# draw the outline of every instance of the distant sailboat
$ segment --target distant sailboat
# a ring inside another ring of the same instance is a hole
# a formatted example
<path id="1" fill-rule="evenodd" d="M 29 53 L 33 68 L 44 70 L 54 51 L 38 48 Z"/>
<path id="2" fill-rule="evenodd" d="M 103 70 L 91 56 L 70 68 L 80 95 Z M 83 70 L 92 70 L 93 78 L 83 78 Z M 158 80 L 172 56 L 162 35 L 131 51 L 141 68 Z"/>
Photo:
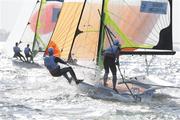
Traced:
<path id="1" fill-rule="evenodd" d="M 10 46 L 8 47 L 13 47 L 15 44 L 15 42 L 19 42 L 20 43 L 19 46 L 22 50 L 26 47 L 27 44 L 29 44 L 33 53 L 33 57 L 35 57 L 38 52 L 44 52 L 46 48 L 50 38 L 52 34 L 58 18 L 61 11 L 62 3 L 63 5 L 63 0 L 40 0 L 42 1 L 37 0 L 35 4 L 34 5 L 33 9 L 29 18 L 26 18 L 26 27 L 25 25 L 23 29 L 21 29 L 21 35 L 18 36 L 18 39 L 12 38 L 14 37 L 9 38 L 8 42 L 6 43 Z M 8 43 L 12 42 L 11 43 L 11 44 Z"/>

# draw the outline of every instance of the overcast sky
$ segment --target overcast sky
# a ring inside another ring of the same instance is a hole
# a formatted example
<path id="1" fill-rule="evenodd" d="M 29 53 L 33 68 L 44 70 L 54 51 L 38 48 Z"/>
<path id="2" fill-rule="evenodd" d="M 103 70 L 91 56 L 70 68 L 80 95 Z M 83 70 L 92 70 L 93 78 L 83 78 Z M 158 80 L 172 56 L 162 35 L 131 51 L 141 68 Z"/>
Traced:
<path id="1" fill-rule="evenodd" d="M 4 29 L 8 31 L 11 31 L 12 30 L 14 25 L 19 17 L 19 15 L 23 10 L 23 9 L 26 5 L 27 7 L 32 5 L 29 4 L 32 4 L 32 1 L 37 1 L 35 0 L 0 0 L 0 29 Z"/>

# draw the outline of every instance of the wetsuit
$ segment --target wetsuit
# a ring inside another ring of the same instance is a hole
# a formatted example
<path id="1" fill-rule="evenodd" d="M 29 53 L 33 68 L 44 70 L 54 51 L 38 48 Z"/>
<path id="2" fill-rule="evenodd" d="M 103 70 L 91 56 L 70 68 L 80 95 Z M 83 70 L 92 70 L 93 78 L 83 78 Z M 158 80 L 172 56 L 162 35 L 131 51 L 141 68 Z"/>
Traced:
<path id="1" fill-rule="evenodd" d="M 14 54 L 15 53 L 13 57 L 17 57 L 15 58 L 19 57 L 21 61 L 24 61 L 25 61 L 25 60 L 24 56 L 20 53 L 21 51 L 19 47 L 17 46 L 13 47 Z M 23 60 L 22 59 L 23 57 Z"/>
<path id="2" fill-rule="evenodd" d="M 72 68 L 70 67 L 62 68 L 62 70 L 58 64 L 57 64 L 58 62 L 63 64 L 67 64 L 66 62 L 59 58 L 54 56 L 48 56 L 50 57 L 45 57 L 44 60 L 45 65 L 51 74 L 52 76 L 57 77 L 61 76 L 62 74 L 69 82 L 71 81 L 67 74 L 68 71 L 72 77 L 76 82 L 77 84 L 77 79 L 75 74 Z"/>
<path id="3" fill-rule="evenodd" d="M 105 50 L 103 54 L 104 56 L 103 64 L 104 66 L 105 71 L 104 78 L 104 84 L 106 87 L 107 83 L 106 83 L 107 81 L 109 72 L 109 68 L 111 70 L 113 77 L 112 81 L 113 83 L 113 89 L 116 89 L 116 83 L 117 79 L 116 72 L 117 72 L 116 67 L 116 61 L 117 63 L 119 62 L 119 58 L 120 48 L 118 46 L 114 45 L 111 46 Z"/>

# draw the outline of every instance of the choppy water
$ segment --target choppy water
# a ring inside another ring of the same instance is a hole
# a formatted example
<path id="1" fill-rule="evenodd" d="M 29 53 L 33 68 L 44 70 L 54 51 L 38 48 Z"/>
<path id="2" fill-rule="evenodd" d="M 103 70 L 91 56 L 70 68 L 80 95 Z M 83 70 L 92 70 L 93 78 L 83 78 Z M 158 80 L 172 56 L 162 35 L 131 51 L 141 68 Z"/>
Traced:
<path id="1" fill-rule="evenodd" d="M 91 98 L 85 93 L 80 91 L 75 84 L 69 85 L 67 81 L 63 77 L 57 78 L 51 77 L 47 70 L 43 67 L 41 60 L 37 60 L 39 63 L 39 65 L 31 65 L 26 63 L 22 63 L 14 62 L 10 59 L 6 57 L 5 53 L 1 53 L 0 58 L 0 119 L 3 120 L 61 120 L 65 119 L 71 120 L 82 119 L 89 120 L 93 119 L 102 120 L 142 120 L 180 120 L 180 89 L 169 89 L 158 90 L 155 96 L 151 101 L 144 103 L 125 102 L 115 101 L 108 101 L 99 99 L 95 99 Z M 177 55 L 173 57 L 168 56 L 166 57 L 155 57 L 149 69 L 149 73 L 154 75 L 166 81 L 169 81 L 175 85 L 180 87 L 180 65 L 179 61 L 180 59 Z M 128 74 L 135 75 L 140 75 L 145 74 L 145 68 L 144 59 L 140 57 L 132 57 L 122 57 L 121 62 L 122 70 L 124 75 L 127 76 Z M 93 82 L 91 78 L 95 76 L 92 70 L 86 70 L 81 68 L 81 70 L 79 73 L 79 68 L 75 68 L 78 76 L 86 78 L 84 81 Z"/>

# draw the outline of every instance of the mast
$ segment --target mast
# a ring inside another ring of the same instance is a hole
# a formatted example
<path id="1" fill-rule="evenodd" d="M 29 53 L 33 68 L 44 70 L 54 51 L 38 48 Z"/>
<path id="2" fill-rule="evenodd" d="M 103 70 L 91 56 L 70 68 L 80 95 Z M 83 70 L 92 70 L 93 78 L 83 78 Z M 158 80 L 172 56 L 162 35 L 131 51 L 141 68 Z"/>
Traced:
<path id="1" fill-rule="evenodd" d="M 97 57 L 96 64 L 97 62 L 97 65 L 100 60 L 101 44 L 104 34 L 103 29 L 104 31 L 104 25 L 103 24 L 105 15 L 104 10 L 105 0 L 102 0 L 102 7 L 101 12 L 100 25 L 99 37 L 98 44 Z"/>
<path id="2" fill-rule="evenodd" d="M 42 4 L 44 0 L 41 0 L 40 7 L 38 12 L 38 16 L 36 22 L 35 33 L 33 43 L 32 49 L 33 55 L 33 57 L 37 54 L 33 52 L 36 52 L 34 50 L 35 44 L 37 41 L 36 36 L 37 38 L 37 31 L 38 23 L 40 16 L 42 5 Z M 38 1 L 39 1 L 40 0 L 38 0 Z"/>
<path id="3" fill-rule="evenodd" d="M 80 23 L 83 13 L 87 0 L 85 0 L 83 6 L 79 19 L 78 24 L 76 28 L 76 29 L 73 39 L 72 43 L 68 57 L 68 60 L 72 59 L 71 58 L 71 54 L 72 50 L 75 40 L 75 39 L 79 34 L 83 32 L 84 31 L 79 30 L 79 27 Z"/>

